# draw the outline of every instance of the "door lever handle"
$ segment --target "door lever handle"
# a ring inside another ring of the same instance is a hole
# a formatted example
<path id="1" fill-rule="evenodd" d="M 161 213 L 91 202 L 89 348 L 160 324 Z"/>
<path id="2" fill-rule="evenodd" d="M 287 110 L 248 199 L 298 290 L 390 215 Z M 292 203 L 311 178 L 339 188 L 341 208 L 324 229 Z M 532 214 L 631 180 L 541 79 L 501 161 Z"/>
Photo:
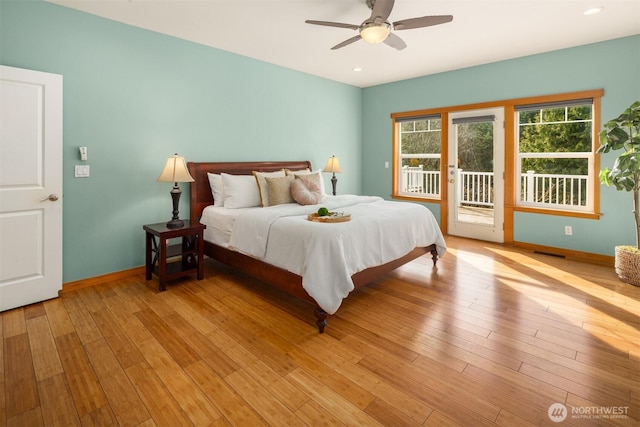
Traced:
<path id="1" fill-rule="evenodd" d="M 51 201 L 53 202 L 58 200 L 60 198 L 57 195 L 52 193 L 47 197 L 39 201 L 43 202 L 46 201 Z"/>

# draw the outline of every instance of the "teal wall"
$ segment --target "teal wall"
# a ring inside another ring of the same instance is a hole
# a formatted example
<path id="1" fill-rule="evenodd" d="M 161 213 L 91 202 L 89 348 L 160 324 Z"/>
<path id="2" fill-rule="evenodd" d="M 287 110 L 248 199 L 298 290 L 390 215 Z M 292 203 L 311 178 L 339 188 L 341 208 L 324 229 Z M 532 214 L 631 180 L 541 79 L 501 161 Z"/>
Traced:
<path id="1" fill-rule="evenodd" d="M 339 176 L 339 193 L 373 194 L 388 198 L 391 192 L 391 169 L 384 169 L 384 162 L 391 160 L 391 112 L 395 112 L 600 88 L 605 90 L 602 106 L 603 120 L 608 120 L 640 96 L 640 36 L 636 36 L 368 88 L 360 89 L 43 2 L 0 0 L 0 64 L 64 75 L 64 283 L 143 265 L 144 243 L 142 224 L 170 219 L 170 184 L 155 182 L 168 155 L 177 152 L 193 161 L 257 160 L 308 160 L 320 168 L 331 153 L 339 156 L 345 172 Z M 600 221 L 519 213 L 515 217 L 515 240 L 609 255 L 615 244 L 633 243 L 630 195 L 603 187 Z M 91 178 L 73 178 L 74 165 L 80 163 L 77 147 L 88 146 Z M 184 184 L 180 217 L 188 216 L 188 190 Z M 563 236 L 564 225 L 573 225 L 574 236 Z M 603 157 L 603 166 L 612 162 L 613 154 Z M 427 204 L 438 215 L 438 205 Z M 625 65 L 613 68 L 621 60 Z"/>
<path id="2" fill-rule="evenodd" d="M 640 99 L 640 35 L 546 53 L 367 88 L 363 90 L 363 161 L 362 192 L 388 198 L 391 193 L 391 169 L 384 169 L 384 161 L 391 161 L 391 113 L 517 98 L 604 88 L 605 93 L 602 99 L 602 122 L 614 118 L 634 101 Z M 613 246 L 620 244 L 634 244 L 631 194 L 601 186 L 601 203 L 600 210 L 603 215 L 599 220 L 593 220 L 516 212 L 514 220 L 514 237 L 516 241 L 608 255 L 613 255 Z M 611 153 L 601 158 L 601 166 L 612 165 L 615 154 Z M 564 225 L 573 226 L 573 236 L 564 236 Z M 438 215 L 439 204 L 427 204 Z"/>
<path id="3" fill-rule="evenodd" d="M 330 155 L 339 156 L 345 172 L 339 176 L 338 190 L 342 193 L 359 193 L 361 189 L 361 89 L 104 19 L 88 14 L 42 2 L 1 0 L 0 5 L 0 64 L 60 74 L 64 77 L 63 234 L 63 281 L 68 282 L 144 265 L 144 245 L 143 224 L 171 219 L 170 184 L 156 182 L 168 156 L 176 152 L 193 161 L 258 160 L 310 160 L 316 168 L 322 168 Z M 78 146 L 87 146 L 91 178 L 74 178 L 74 165 L 79 164 Z M 188 188 L 184 183 L 180 211 L 183 218 L 188 217 Z M 330 188 L 329 175 L 325 184 Z"/>

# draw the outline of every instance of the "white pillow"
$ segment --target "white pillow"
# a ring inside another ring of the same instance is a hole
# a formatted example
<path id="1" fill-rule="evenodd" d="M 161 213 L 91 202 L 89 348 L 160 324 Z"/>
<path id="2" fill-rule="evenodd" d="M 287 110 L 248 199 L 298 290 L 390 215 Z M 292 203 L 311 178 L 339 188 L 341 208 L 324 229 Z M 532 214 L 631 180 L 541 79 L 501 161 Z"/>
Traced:
<path id="1" fill-rule="evenodd" d="M 288 175 L 301 176 L 305 176 L 309 178 L 316 183 L 319 187 L 322 194 L 326 194 L 323 176 L 322 175 L 321 170 L 316 170 L 318 171 L 310 172 L 307 168 L 306 170 L 294 171 L 286 169 L 287 176 Z"/>
<path id="2" fill-rule="evenodd" d="M 225 199 L 223 181 L 221 175 L 217 174 L 207 173 L 211 189 L 214 202 L 214 206 L 223 207 Z"/>
<path id="3" fill-rule="evenodd" d="M 273 172 L 261 172 L 253 171 L 258 188 L 260 200 L 260 206 L 266 207 L 270 206 L 267 188 L 265 178 L 280 177 L 285 177 L 285 169 Z"/>
<path id="4" fill-rule="evenodd" d="M 232 175 L 224 173 L 221 174 L 223 182 L 225 198 L 224 207 L 230 209 L 248 207 L 256 207 L 260 206 L 260 197 L 257 184 L 253 175 Z"/>

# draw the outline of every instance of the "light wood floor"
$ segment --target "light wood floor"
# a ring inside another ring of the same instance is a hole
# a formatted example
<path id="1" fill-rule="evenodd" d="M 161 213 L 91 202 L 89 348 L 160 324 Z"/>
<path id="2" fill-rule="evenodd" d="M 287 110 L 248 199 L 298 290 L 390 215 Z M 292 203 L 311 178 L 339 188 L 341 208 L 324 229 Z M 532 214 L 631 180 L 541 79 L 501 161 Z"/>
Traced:
<path id="1" fill-rule="evenodd" d="M 433 271 L 427 256 L 419 259 L 351 295 L 329 322 L 325 334 L 317 334 L 310 304 L 294 300 L 207 260 L 206 280 L 185 279 L 170 283 L 166 292 L 157 293 L 155 280 L 147 282 L 140 276 L 66 293 L 57 299 L 2 313 L 0 319 L 0 426 L 72 425 L 183 426 L 195 425 L 236 426 L 339 426 L 414 426 L 638 425 L 640 418 L 640 289 L 618 281 L 610 267 L 585 264 L 476 241 L 448 237 L 449 251 Z M 553 403 L 567 404 L 566 421 L 555 424 L 547 413 Z"/>

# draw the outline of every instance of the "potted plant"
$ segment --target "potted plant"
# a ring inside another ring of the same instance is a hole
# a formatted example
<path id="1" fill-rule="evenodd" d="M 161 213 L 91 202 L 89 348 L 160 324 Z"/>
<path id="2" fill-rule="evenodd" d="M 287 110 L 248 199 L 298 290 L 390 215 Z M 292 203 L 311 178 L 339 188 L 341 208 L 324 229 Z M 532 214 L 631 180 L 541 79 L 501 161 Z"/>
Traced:
<path id="1" fill-rule="evenodd" d="M 615 269 L 621 280 L 636 286 L 640 286 L 640 101 L 636 101 L 618 117 L 605 123 L 602 130 L 599 134 L 600 146 L 597 153 L 607 153 L 612 150 L 622 150 L 621 154 L 616 158 L 612 168 L 606 168 L 601 171 L 599 177 L 601 182 L 608 186 L 613 186 L 620 191 L 631 191 L 633 198 L 633 212 L 635 223 L 636 246 L 625 245 L 615 247 Z"/>

